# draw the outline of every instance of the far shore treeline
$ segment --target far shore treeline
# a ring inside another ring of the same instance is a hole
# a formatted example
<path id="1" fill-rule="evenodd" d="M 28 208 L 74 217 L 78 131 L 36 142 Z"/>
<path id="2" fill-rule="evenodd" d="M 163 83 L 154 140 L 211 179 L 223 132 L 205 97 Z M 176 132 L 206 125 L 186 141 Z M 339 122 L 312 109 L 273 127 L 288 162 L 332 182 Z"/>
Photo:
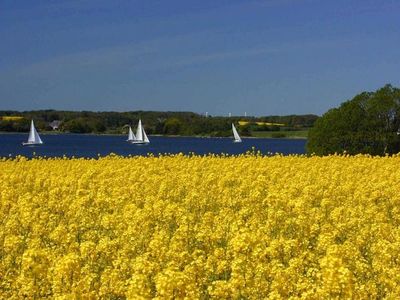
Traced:
<path id="1" fill-rule="evenodd" d="M 231 123 L 236 123 L 239 131 L 243 136 L 260 136 L 264 133 L 273 132 L 274 137 L 285 137 L 287 132 L 305 132 L 312 127 L 318 116 L 310 114 L 306 115 L 273 116 L 259 117 L 234 116 L 230 117 L 212 116 L 207 116 L 191 112 L 166 112 L 148 111 L 112 112 L 69 111 L 47 110 L 39 110 L 35 111 L 0 111 L 0 132 L 25 132 L 29 131 L 30 120 L 33 119 L 39 131 L 50 131 L 74 133 L 125 134 L 128 126 L 136 127 L 139 117 L 143 121 L 146 131 L 150 134 L 196 136 L 231 136 Z M 294 135 L 288 134 L 289 138 Z"/>

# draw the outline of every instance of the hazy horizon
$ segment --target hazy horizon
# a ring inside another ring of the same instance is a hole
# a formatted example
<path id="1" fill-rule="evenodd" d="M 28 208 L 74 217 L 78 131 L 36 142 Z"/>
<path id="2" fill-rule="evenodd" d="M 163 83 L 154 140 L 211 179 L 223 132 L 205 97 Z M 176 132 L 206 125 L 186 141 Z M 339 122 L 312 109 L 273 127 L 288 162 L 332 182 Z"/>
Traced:
<path id="1" fill-rule="evenodd" d="M 400 86 L 398 50 L 400 46 L 400 2 L 392 0 L 376 1 L 370 0 L 360 1 L 273 0 L 169 1 L 112 1 L 100 0 L 44 1 L 38 2 L 5 0 L 0 6 L 0 110 L 15 110 L 22 111 L 48 109 L 82 111 L 188 111 L 216 116 L 241 115 L 261 116 L 299 114 L 320 114 L 363 91 L 373 91 L 389 83 L 395 86 Z"/>

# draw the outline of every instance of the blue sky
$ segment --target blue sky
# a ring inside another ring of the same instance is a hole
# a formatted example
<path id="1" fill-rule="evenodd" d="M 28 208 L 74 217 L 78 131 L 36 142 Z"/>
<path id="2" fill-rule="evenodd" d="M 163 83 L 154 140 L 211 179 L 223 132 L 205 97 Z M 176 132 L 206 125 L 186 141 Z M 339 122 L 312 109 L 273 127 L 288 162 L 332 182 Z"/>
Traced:
<path id="1" fill-rule="evenodd" d="M 102 111 L 157 110 L 208 112 L 213 115 L 244 115 L 273 115 L 314 113 L 321 114 L 363 90 L 374 90 L 388 83 L 400 86 L 400 1 L 394 0 L 331 1 L 317 0 L 266 0 L 138 1 L 106 0 L 32 1 L 0 0 L 0 109 L 26 110 L 37 109 L 91 110 Z"/>

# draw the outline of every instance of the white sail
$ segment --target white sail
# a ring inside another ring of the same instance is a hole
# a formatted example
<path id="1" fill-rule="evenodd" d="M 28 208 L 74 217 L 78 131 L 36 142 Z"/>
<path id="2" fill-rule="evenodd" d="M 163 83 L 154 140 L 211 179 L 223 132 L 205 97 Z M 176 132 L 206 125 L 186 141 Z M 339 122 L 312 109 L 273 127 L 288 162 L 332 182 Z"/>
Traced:
<path id="1" fill-rule="evenodd" d="M 233 123 L 232 124 L 232 129 L 234 137 L 234 142 L 242 142 L 242 141 Z"/>
<path id="2" fill-rule="evenodd" d="M 30 145 L 41 144 L 43 143 L 34 125 L 34 123 L 32 119 L 31 122 L 30 131 L 28 139 L 29 140 L 25 143 L 22 144 L 26 145 Z"/>
<path id="3" fill-rule="evenodd" d="M 134 134 L 133 133 L 131 126 L 129 126 L 129 130 L 128 137 L 127 141 L 132 141 L 136 140 L 136 138 Z"/>
<path id="4" fill-rule="evenodd" d="M 145 131 L 143 127 L 143 141 L 146 143 L 150 143 L 150 142 L 148 138 L 146 133 L 145 132 Z"/>
<path id="5" fill-rule="evenodd" d="M 145 132 L 144 128 L 140 119 L 139 118 L 138 126 L 136 131 L 136 135 L 135 139 L 130 143 L 137 144 L 145 144 L 150 143 L 150 142 Z"/>
<path id="6" fill-rule="evenodd" d="M 139 118 L 138 126 L 136 132 L 136 139 L 134 140 L 139 141 L 143 141 L 143 132 L 141 120 Z"/>
<path id="7" fill-rule="evenodd" d="M 43 143 L 37 131 L 35 130 L 37 129 L 34 129 L 35 135 L 35 142 L 39 144 L 42 144 Z"/>
<path id="8" fill-rule="evenodd" d="M 28 140 L 27 142 L 30 143 L 34 143 L 35 141 L 35 129 L 34 124 L 32 119 L 31 121 L 30 130 Z"/>

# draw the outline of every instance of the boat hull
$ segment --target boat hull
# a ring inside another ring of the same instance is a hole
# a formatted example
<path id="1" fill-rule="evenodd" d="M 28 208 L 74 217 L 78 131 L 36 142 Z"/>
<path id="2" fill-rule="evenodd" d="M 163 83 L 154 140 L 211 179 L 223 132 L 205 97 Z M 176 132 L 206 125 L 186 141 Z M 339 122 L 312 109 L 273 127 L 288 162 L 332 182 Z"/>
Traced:
<path id="1" fill-rule="evenodd" d="M 44 143 L 35 143 L 23 142 L 22 145 L 25 146 L 39 146 L 43 144 Z"/>
<path id="2" fill-rule="evenodd" d="M 129 143 L 137 145 L 145 145 L 149 144 L 149 142 L 139 141 L 132 141 Z"/>

